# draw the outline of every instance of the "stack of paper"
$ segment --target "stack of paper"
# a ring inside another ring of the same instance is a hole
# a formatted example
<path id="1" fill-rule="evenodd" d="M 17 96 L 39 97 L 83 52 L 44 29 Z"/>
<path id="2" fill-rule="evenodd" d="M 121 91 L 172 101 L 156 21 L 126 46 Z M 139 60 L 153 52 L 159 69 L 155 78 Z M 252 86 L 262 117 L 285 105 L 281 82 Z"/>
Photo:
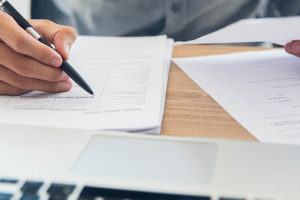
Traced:
<path id="1" fill-rule="evenodd" d="M 288 54 L 283 50 L 270 50 L 268 51 L 263 51 L 239 53 L 223 55 L 175 59 L 175 62 L 198 84 L 240 123 L 262 142 L 300 144 L 300 58 Z"/>
<path id="2" fill-rule="evenodd" d="M 185 42 L 177 42 L 176 45 L 185 44 L 208 44 L 231 43 L 235 43 L 258 42 L 266 42 L 283 45 L 293 40 L 300 39 L 300 31 L 299 27 L 300 23 L 300 16 L 296 17 L 267 18 L 253 19 L 247 19 L 241 20 L 226 27 L 212 33 L 191 41 Z"/>
<path id="3" fill-rule="evenodd" d="M 37 92 L 33 92 L 29 94 L 18 97 L 0 96 L 0 123 L 5 124 L 16 124 L 81 129 L 91 129 L 133 131 L 147 132 L 159 134 L 160 132 L 165 101 L 169 68 L 172 53 L 173 43 L 164 36 L 156 37 L 127 38 L 95 37 L 80 37 L 73 47 L 72 50 L 70 63 L 78 69 L 79 73 L 83 75 L 95 92 L 95 96 L 90 96 L 75 84 L 72 90 L 69 92 L 58 94 L 48 94 Z"/>
<path id="4" fill-rule="evenodd" d="M 300 90 L 300 58 L 288 54 L 283 50 L 274 50 L 276 51 L 254 52 L 248 52 L 233 54 L 203 57 L 187 58 L 175 59 L 174 61 L 201 87 L 209 94 L 226 110 L 239 122 L 257 138 L 261 141 L 267 142 L 300 144 L 300 96 L 298 95 Z M 279 44 L 283 45 L 290 41 L 300 39 L 300 17 L 285 17 L 281 18 L 273 18 L 249 19 L 241 20 L 222 29 L 194 40 L 186 42 L 177 42 L 176 45 L 185 44 L 208 44 L 231 43 L 264 42 Z"/>

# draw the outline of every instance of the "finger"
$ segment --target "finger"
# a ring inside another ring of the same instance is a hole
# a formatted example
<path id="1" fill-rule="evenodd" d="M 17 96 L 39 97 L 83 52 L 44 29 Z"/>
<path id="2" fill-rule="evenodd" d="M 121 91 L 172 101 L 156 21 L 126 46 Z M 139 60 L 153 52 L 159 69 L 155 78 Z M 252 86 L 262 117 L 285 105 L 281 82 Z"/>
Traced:
<path id="1" fill-rule="evenodd" d="M 28 56 L 34 58 L 39 61 L 45 64 L 54 66 L 55 67 L 59 67 L 62 63 L 62 59 L 60 55 L 56 51 L 49 47 L 43 44 L 36 39 L 31 36 L 16 23 L 13 18 L 4 12 L 0 12 L 1 25 L 0 32 L 0 38 L 9 46 L 17 52 Z"/>
<path id="2" fill-rule="evenodd" d="M 71 47 L 75 41 L 77 37 L 77 32 L 71 27 L 67 26 L 63 26 L 55 23 L 48 20 L 30 20 L 30 22 L 39 33 L 48 41 L 53 44 L 58 52 L 59 52 L 67 61 L 69 57 L 69 52 Z"/>
<path id="3" fill-rule="evenodd" d="M 20 89 L 18 88 L 6 83 L 2 81 L 0 81 L 0 95 L 4 95 L 17 96 L 25 94 L 31 92 L 26 90 Z"/>
<path id="4" fill-rule="evenodd" d="M 295 40 L 291 42 L 287 45 L 288 51 L 288 53 L 292 54 L 299 57 L 300 55 L 300 40 Z"/>
<path id="5" fill-rule="evenodd" d="M 291 47 L 291 42 L 290 42 L 286 44 L 285 44 L 284 48 L 286 52 L 292 54 Z"/>
<path id="6" fill-rule="evenodd" d="M 23 77 L 12 71 L 2 66 L 0 66 L 0 73 L 1 75 L 0 80 L 9 84 L 15 87 L 25 90 L 34 90 L 46 92 L 53 93 L 61 92 L 70 90 L 72 86 L 70 79 L 66 80 L 67 81 L 55 82 L 49 82 L 36 79 L 28 78 Z"/>
<path id="7" fill-rule="evenodd" d="M 4 43 L 0 44 L 0 52 L 5 52 L 5 54 L 0 54 L 0 64 L 20 75 L 24 77 L 38 79 L 53 82 L 63 81 L 68 79 L 69 78 L 67 74 L 60 69 L 58 68 L 51 67 L 47 65 L 41 63 L 27 56 L 17 53 L 10 48 L 5 44 Z"/>

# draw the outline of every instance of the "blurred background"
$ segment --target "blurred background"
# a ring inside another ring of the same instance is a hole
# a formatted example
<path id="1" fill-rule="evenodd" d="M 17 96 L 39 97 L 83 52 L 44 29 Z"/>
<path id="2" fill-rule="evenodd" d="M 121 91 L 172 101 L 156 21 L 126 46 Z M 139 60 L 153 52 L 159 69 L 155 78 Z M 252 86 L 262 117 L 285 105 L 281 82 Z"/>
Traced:
<path id="1" fill-rule="evenodd" d="M 249 18 L 295 16 L 300 14 L 300 0 L 83 0 L 10 0 L 25 16 L 36 19 L 48 19 L 57 23 L 74 27 L 80 35 L 119 36 L 141 36 L 166 34 L 176 40 L 191 40 L 221 28 L 240 19 Z"/>

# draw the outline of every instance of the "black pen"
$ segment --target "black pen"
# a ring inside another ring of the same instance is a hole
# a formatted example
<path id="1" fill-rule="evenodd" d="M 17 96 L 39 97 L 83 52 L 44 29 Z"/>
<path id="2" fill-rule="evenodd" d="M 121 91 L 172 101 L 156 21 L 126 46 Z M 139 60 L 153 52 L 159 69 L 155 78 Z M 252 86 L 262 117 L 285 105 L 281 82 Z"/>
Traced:
<path id="1" fill-rule="evenodd" d="M 4 10 L 6 12 L 14 18 L 15 20 L 19 25 L 21 27 L 41 42 L 46 45 L 54 49 L 29 23 L 7 0 L 0 0 L 0 5 Z M 82 88 L 90 94 L 92 95 L 94 94 L 92 90 L 87 83 L 81 76 L 67 61 L 63 59 L 62 65 L 60 67 L 68 76 Z"/>

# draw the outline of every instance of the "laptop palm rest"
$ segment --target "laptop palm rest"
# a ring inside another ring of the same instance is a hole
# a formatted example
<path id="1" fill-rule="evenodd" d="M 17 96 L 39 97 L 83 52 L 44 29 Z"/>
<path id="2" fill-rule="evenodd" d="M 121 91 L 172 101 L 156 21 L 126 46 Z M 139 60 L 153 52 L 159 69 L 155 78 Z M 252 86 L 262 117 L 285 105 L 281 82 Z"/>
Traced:
<path id="1" fill-rule="evenodd" d="M 71 172 L 76 175 L 96 177 L 100 179 L 122 182 L 145 184 L 158 184 L 167 186 L 178 185 L 204 186 L 208 185 L 212 178 L 217 152 L 217 144 L 203 143 L 169 141 L 149 139 L 117 137 L 93 136 L 88 144 L 72 167 Z"/>

